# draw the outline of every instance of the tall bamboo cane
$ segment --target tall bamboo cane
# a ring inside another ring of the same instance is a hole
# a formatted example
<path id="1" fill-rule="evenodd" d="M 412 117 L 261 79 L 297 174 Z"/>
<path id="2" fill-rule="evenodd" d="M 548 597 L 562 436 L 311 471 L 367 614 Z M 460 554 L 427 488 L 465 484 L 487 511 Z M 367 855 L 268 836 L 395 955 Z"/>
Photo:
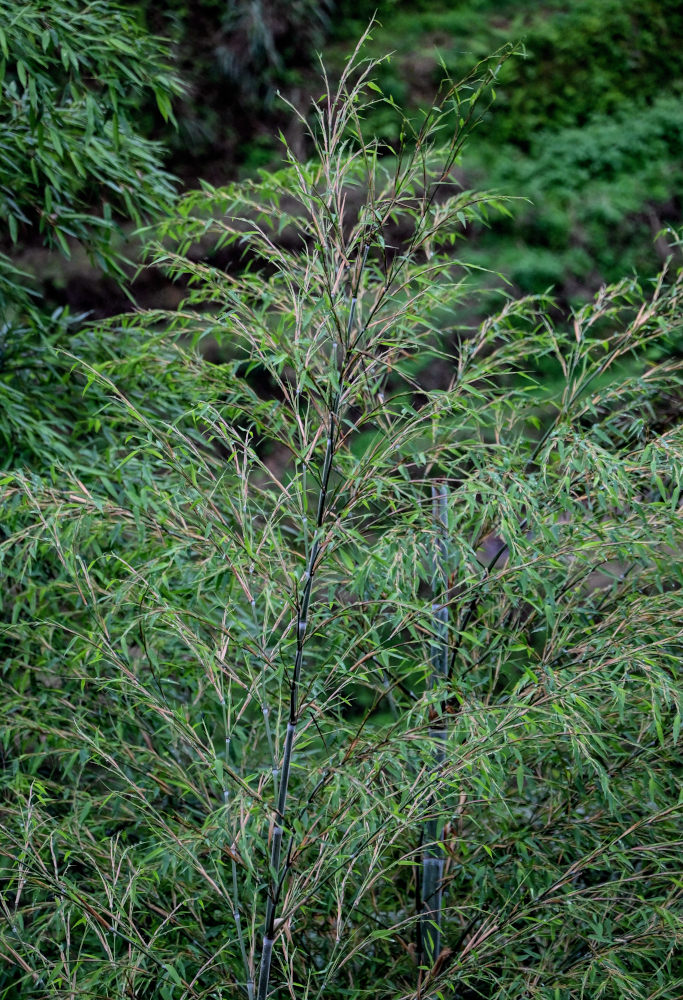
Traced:
<path id="1" fill-rule="evenodd" d="M 440 953 L 442 897 L 444 859 L 439 840 L 440 836 L 435 787 L 445 759 L 446 728 L 443 705 L 434 705 L 430 710 L 430 737 L 433 741 L 433 786 L 429 802 L 429 816 L 424 826 L 423 841 L 421 908 L 419 929 L 420 963 L 431 967 Z M 448 524 L 447 489 L 445 485 L 432 486 L 432 521 L 435 532 L 433 556 L 433 598 L 434 636 L 431 653 L 431 686 L 436 688 L 448 675 L 449 662 L 448 637 L 448 607 L 445 603 L 447 587 L 446 542 Z"/>
<path id="2" fill-rule="evenodd" d="M 296 621 L 296 650 L 290 689 L 290 702 L 271 845 L 270 870 L 272 879 L 268 894 L 258 986 L 257 1000 L 266 1000 L 268 993 L 277 907 L 289 867 L 290 850 L 281 869 L 282 840 L 286 817 L 287 797 L 293 747 L 298 720 L 298 696 L 311 594 L 327 505 L 327 495 L 337 441 L 339 416 L 342 398 L 343 378 L 352 331 L 355 319 L 359 288 L 368 252 L 367 245 L 358 263 L 357 273 L 352 292 L 343 351 L 337 372 L 338 384 L 330 408 L 326 448 L 321 475 L 314 535 L 308 555 L 303 581 L 304 587 Z M 333 354 L 333 364 L 336 364 L 336 348 Z"/>

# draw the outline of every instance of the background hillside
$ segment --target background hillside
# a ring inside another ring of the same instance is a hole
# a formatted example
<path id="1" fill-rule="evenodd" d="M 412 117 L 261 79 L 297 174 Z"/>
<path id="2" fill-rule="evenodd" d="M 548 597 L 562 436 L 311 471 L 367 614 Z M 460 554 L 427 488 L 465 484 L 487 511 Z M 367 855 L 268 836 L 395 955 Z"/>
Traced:
<path id="1" fill-rule="evenodd" d="M 380 22 L 373 32 L 372 54 L 394 53 L 380 71 L 378 83 L 400 106 L 427 107 L 446 68 L 456 78 L 508 40 L 522 40 L 527 54 L 507 63 L 490 113 L 468 148 L 462 168 L 465 183 L 514 196 L 509 217 L 493 219 L 470 246 L 470 261 L 506 275 L 517 293 L 538 292 L 552 286 L 561 305 L 584 299 L 605 283 L 636 271 L 644 275 L 654 273 L 669 251 L 662 229 L 680 223 L 683 170 L 683 50 L 683 10 L 675 0 L 556 0 L 512 2 L 506 0 L 337 2 L 233 2 L 227 5 L 209 0 L 191 3 L 175 2 L 163 6 L 147 3 L 127 4 L 143 26 L 173 39 L 173 62 L 187 89 L 176 103 L 177 128 L 149 104 L 138 111 L 142 133 L 166 144 L 168 167 L 190 188 L 201 178 L 220 184 L 279 162 L 278 128 L 296 144 L 297 126 L 277 91 L 302 110 L 320 87 L 319 51 L 331 73 L 338 67 L 376 9 Z M 40 271 L 53 300 L 102 315 L 125 306 L 125 299 L 84 266 L 78 252 L 69 266 L 52 256 L 48 268 L 26 233 L 19 260 Z M 386 105 L 375 112 L 373 127 L 388 143 L 397 138 L 398 119 Z M 173 295 L 148 276 L 138 283 L 137 298 L 150 306 Z"/>

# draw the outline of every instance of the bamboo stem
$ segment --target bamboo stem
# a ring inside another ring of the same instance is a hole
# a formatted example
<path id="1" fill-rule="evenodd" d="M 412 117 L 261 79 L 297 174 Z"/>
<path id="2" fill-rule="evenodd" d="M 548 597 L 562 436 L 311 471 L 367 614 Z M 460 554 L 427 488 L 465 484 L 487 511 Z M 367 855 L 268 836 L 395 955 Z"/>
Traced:
<path id="1" fill-rule="evenodd" d="M 309 553 L 304 578 L 304 588 L 296 622 L 296 649 L 294 667 L 290 688 L 289 716 L 286 730 L 275 817 L 271 843 L 270 871 L 271 885 L 268 895 L 258 989 L 258 1000 L 266 1000 L 268 989 L 275 929 L 275 919 L 282 883 L 280 876 L 281 847 L 286 813 L 288 789 L 294 740 L 298 719 L 298 692 L 304 653 L 304 646 L 308 622 L 308 615 L 316 561 L 320 544 L 320 535 L 325 513 L 327 491 L 332 465 L 335 441 L 335 416 L 332 411 L 322 474 L 316 521 L 316 530 Z"/>
<path id="2" fill-rule="evenodd" d="M 304 588 L 296 619 L 296 648 L 294 666 L 290 687 L 290 702 L 271 845 L 270 870 L 271 885 L 268 894 L 258 987 L 258 1000 L 266 1000 L 268 993 L 277 908 L 288 867 L 281 871 L 281 852 L 286 813 L 288 789 L 294 741 L 298 720 L 298 697 L 313 582 L 325 516 L 329 484 L 338 436 L 338 425 L 342 396 L 342 377 L 357 306 L 358 292 L 368 251 L 367 246 L 359 263 L 346 326 L 346 336 L 341 362 L 337 361 L 336 344 L 332 357 L 332 363 L 337 384 L 329 410 L 329 422 L 319 490 L 314 534 L 310 548 L 307 552 L 306 567 L 303 579 Z M 308 533 L 304 525 L 305 540 Z"/>

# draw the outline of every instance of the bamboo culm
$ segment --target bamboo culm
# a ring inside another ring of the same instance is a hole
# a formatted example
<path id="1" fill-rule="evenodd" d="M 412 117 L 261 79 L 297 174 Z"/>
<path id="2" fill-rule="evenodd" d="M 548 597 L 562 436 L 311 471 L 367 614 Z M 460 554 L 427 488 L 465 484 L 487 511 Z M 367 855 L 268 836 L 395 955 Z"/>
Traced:
<path id="1" fill-rule="evenodd" d="M 345 365 L 345 355 L 343 355 L 338 370 L 339 383 L 330 406 L 327 440 L 321 475 L 314 535 L 308 555 L 303 581 L 304 587 L 296 621 L 296 653 L 290 689 L 290 702 L 271 845 L 270 869 L 271 883 L 267 901 L 263 942 L 259 975 L 257 1000 L 266 1000 L 269 986 L 277 907 L 287 871 L 287 863 L 283 872 L 280 867 L 292 754 L 298 719 L 298 692 L 303 660 L 311 594 L 320 544 L 320 537 L 325 517 L 328 490 L 333 464 L 342 394 L 342 377 Z M 356 313 L 358 291 L 368 251 L 366 246 L 360 262 L 351 300 L 346 328 L 346 343 L 344 347 L 347 352 Z M 337 356 L 334 350 L 333 363 Z"/>
<path id="2" fill-rule="evenodd" d="M 265 1000 L 267 995 L 274 939 L 276 910 L 282 883 L 280 872 L 281 849 L 285 818 L 292 753 L 298 718 L 298 691 L 304 652 L 304 644 L 308 620 L 308 614 L 316 561 L 319 550 L 319 533 L 324 519 L 326 494 L 332 463 L 334 444 L 334 419 L 331 413 L 330 427 L 323 469 L 316 522 L 316 532 L 309 554 L 304 579 L 304 589 L 296 623 L 296 650 L 294 668 L 290 689 L 290 702 L 274 824 L 272 836 L 270 865 L 272 881 L 267 900 L 265 926 L 258 987 L 258 1000 Z"/>

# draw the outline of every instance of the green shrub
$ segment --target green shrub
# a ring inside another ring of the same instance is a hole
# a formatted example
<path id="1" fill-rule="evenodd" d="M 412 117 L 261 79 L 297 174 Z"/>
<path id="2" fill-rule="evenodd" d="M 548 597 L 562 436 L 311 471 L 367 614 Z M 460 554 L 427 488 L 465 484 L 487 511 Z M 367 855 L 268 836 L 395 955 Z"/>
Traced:
<path id="1" fill-rule="evenodd" d="M 569 5 L 561 3 L 548 17 L 544 8 L 531 21 L 524 38 L 529 58 L 514 65 L 509 84 L 501 90 L 501 99 L 497 113 L 498 123 L 504 135 L 516 143 L 528 141 L 536 130 L 581 125 L 597 114 L 611 113 L 635 102 L 652 100 L 673 86 L 679 94 L 683 78 L 683 64 L 680 47 L 669 43 L 683 32 L 683 12 L 676 0 L 583 0 Z"/>
<path id="2" fill-rule="evenodd" d="M 32 229 L 48 247 L 59 247 L 68 257 L 71 240 L 82 240 L 103 270 L 116 268 L 118 223 L 122 218 L 137 221 L 158 211 L 172 196 L 170 180 L 160 166 L 160 149 L 138 134 L 131 120 L 148 90 L 153 94 L 164 117 L 171 116 L 171 99 L 181 88 L 170 70 L 164 44 L 141 30 L 132 15 L 114 3 L 100 0 L 84 8 L 74 0 L 52 0 L 48 3 L 15 4 L 9 0 L 0 0 L 0 71 L 3 105 L 0 115 L 0 207 L 14 245 Z"/>
<path id="3" fill-rule="evenodd" d="M 108 438 L 100 459 L 107 476 L 63 465 L 51 482 L 23 473 L 3 478 L 3 503 L 17 529 L 1 549 L 11 618 L 2 640 L 18 651 L 3 671 L 2 900 L 0 996 L 129 996 L 148 998 L 415 996 L 669 998 L 679 997 L 680 802 L 681 482 L 683 439 L 662 416 L 681 383 L 679 363 L 647 361 L 649 349 L 680 335 L 681 276 L 663 276 L 645 291 L 633 280 L 606 289 L 565 323 L 553 323 L 545 297 L 512 300 L 471 330 L 456 319 L 467 303 L 467 264 L 443 252 L 468 224 L 498 206 L 493 198 L 461 189 L 453 168 L 502 59 L 440 97 L 412 140 L 391 156 L 362 134 L 374 67 L 354 56 L 338 86 L 315 105 L 309 134 L 316 157 L 304 163 L 288 149 L 283 169 L 248 183 L 190 193 L 161 232 L 153 260 L 187 285 L 187 299 L 178 312 L 137 314 L 109 324 L 148 349 L 79 367 Z M 212 251 L 249 246 L 255 265 L 237 276 L 210 263 Z M 210 366 L 195 350 L 209 336 L 226 345 L 229 359 Z M 550 361 L 562 372 L 562 394 L 549 395 L 538 372 Z M 445 114 L 463 123 L 453 135 L 442 129 Z M 431 389 L 413 377 L 428 361 Z"/>
<path id="4" fill-rule="evenodd" d="M 173 180 L 163 168 L 161 148 L 140 134 L 138 115 L 147 94 L 157 102 L 161 114 L 171 118 L 171 102 L 181 87 L 169 66 L 166 44 L 142 31 L 132 13 L 107 0 L 84 5 L 73 0 L 22 3 L 0 0 L 0 216 L 6 225 L 0 235 L 0 468 L 29 463 L 46 470 L 54 460 L 73 461 L 74 450 L 93 447 L 86 430 L 98 415 L 83 413 L 82 386 L 61 351 L 74 351 L 94 361 L 122 347 L 117 339 L 82 333 L 83 318 L 45 301 L 40 288 L 43 272 L 65 256 L 89 256 L 100 272 L 119 282 L 126 276 L 126 231 L 167 211 L 175 196 Z M 23 273 L 17 259 L 33 253 L 35 274 Z"/>
<path id="5" fill-rule="evenodd" d="M 510 219 L 492 221 L 490 230 L 474 233 L 470 261 L 490 270 L 504 273 L 517 294 L 541 293 L 552 284 L 561 303 L 576 306 L 588 301 L 601 284 L 615 282 L 634 272 L 652 277 L 662 265 L 668 250 L 657 234 L 667 226 L 680 226 L 681 145 L 680 102 L 683 68 L 678 38 L 682 30 L 680 10 L 670 2 L 616 3 L 612 0 L 561 2 L 494 3 L 478 0 L 445 5 L 427 1 L 419 4 L 380 4 L 374 52 L 394 50 L 391 61 L 379 69 L 378 82 L 403 106 L 428 108 L 431 85 L 441 79 L 443 62 L 454 78 L 509 38 L 523 39 L 526 55 L 508 62 L 497 80 L 496 97 L 463 162 L 467 185 L 515 192 L 533 204 L 515 206 Z M 399 141 L 401 114 L 383 104 L 368 111 L 368 128 L 392 144 Z M 485 297 L 478 315 L 482 319 L 491 301 Z"/>

